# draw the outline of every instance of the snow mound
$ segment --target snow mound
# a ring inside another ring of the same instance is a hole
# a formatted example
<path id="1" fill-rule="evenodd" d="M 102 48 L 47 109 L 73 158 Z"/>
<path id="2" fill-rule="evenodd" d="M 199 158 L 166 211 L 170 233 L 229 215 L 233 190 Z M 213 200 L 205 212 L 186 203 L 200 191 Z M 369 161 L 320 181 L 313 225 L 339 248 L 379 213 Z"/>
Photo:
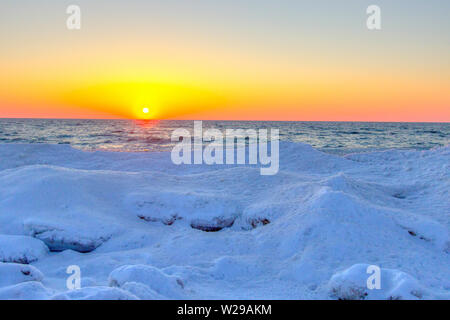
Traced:
<path id="1" fill-rule="evenodd" d="M 370 269 L 368 270 L 369 264 L 356 264 L 345 270 L 334 275 L 330 280 L 329 285 L 331 297 L 343 300 L 406 300 L 421 299 L 426 296 L 427 291 L 421 287 L 418 281 L 408 274 L 398 270 L 381 268 L 380 277 L 381 282 L 379 289 L 375 288 L 371 289 L 368 288 L 368 278 L 374 273 Z"/>
<path id="2" fill-rule="evenodd" d="M 14 263 L 6 263 L 0 262 L 0 287 L 13 285 L 16 284 L 28 281 L 41 281 L 44 277 L 42 273 L 36 268 L 30 265 L 26 265 Z"/>
<path id="3" fill-rule="evenodd" d="M 409 235 L 417 238 L 422 241 L 429 242 L 436 246 L 438 249 L 448 253 L 450 253 L 450 239 L 449 230 L 442 224 L 427 217 L 423 217 L 419 215 L 413 214 L 404 214 L 398 216 L 394 218 L 397 223 L 407 231 Z"/>
<path id="4" fill-rule="evenodd" d="M 0 235 L 0 262 L 13 262 L 23 264 L 27 264 L 36 261 L 41 258 L 46 256 L 48 253 L 48 249 L 45 244 L 41 241 L 37 239 L 30 237 L 25 236 L 5 235 Z"/>
<path id="5" fill-rule="evenodd" d="M 236 218 L 241 211 L 239 207 L 238 202 L 223 196 L 202 192 L 187 192 L 183 191 L 177 192 L 172 191 L 170 192 L 162 192 L 132 193 L 128 196 L 126 201 L 128 205 L 137 215 L 142 220 L 153 222 L 161 222 L 166 225 L 171 225 L 178 220 L 182 220 L 188 223 L 192 228 L 204 231 L 218 231 L 224 228 L 232 226 Z"/>
<path id="6" fill-rule="evenodd" d="M 70 249 L 76 251 L 84 253 L 93 251 L 102 244 L 109 239 L 110 235 L 106 234 L 99 236 L 98 232 L 94 233 L 90 232 L 89 228 L 79 228 L 72 226 L 67 226 L 61 223 L 48 223 L 38 222 L 34 220 L 28 220 L 24 222 L 24 228 L 31 236 L 40 240 L 47 245 L 48 248 L 52 251 L 62 251 Z"/>
<path id="7" fill-rule="evenodd" d="M 53 291 L 43 286 L 41 282 L 33 281 L 29 281 L 9 286 L 0 288 L 0 300 L 48 300 L 53 293 Z"/>
<path id="8" fill-rule="evenodd" d="M 79 289 L 71 290 L 61 293 L 55 295 L 50 298 L 53 300 L 140 300 L 136 296 L 130 293 L 119 288 L 104 287 L 100 286 L 94 287 L 88 287 Z"/>
<path id="9" fill-rule="evenodd" d="M 182 297 L 184 285 L 180 278 L 166 274 L 160 270 L 154 267 L 146 265 L 126 265 L 113 270 L 109 276 L 109 285 L 112 287 L 122 287 L 131 282 L 144 284 L 150 289 L 154 290 L 157 293 L 171 299 L 178 299 Z M 125 286 L 130 288 L 131 285 Z"/>
<path id="10" fill-rule="evenodd" d="M 120 288 L 126 291 L 127 291 L 136 296 L 140 299 L 145 300 L 163 300 L 167 299 L 167 298 L 159 294 L 154 290 L 151 289 L 146 285 L 142 283 L 136 282 L 125 282 Z"/>

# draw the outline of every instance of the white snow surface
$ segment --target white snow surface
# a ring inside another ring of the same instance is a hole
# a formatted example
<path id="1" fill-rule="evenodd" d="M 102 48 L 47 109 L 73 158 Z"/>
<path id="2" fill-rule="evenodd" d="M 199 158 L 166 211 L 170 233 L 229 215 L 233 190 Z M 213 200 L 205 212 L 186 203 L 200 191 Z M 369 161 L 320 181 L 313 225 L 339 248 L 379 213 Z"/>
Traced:
<path id="1" fill-rule="evenodd" d="M 41 281 L 44 277 L 42 273 L 36 268 L 32 266 L 23 264 L 11 263 L 0 263 L 0 287 L 8 286 L 13 285 L 24 282 L 31 281 Z"/>
<path id="2" fill-rule="evenodd" d="M 0 287 L 0 299 L 450 299 L 450 240 L 449 236 L 450 196 L 450 146 L 424 151 L 405 151 L 395 150 L 339 156 L 322 153 L 305 144 L 281 142 L 280 147 L 280 170 L 275 176 L 262 176 L 258 166 L 238 165 L 173 165 L 168 152 L 133 153 L 129 152 L 84 152 L 65 145 L 23 144 L 0 144 Z M 71 291 L 66 287 L 67 269 L 72 264 L 81 268 L 81 289 Z M 368 277 L 366 270 L 370 264 L 381 267 L 381 289 L 368 289 L 365 284 Z"/>
<path id="3" fill-rule="evenodd" d="M 29 236 L 11 235 L 4 235 L 0 234 L 0 262 L 10 262 L 26 264 L 37 261 L 39 259 L 46 256 L 49 250 L 47 246 L 40 240 Z"/>

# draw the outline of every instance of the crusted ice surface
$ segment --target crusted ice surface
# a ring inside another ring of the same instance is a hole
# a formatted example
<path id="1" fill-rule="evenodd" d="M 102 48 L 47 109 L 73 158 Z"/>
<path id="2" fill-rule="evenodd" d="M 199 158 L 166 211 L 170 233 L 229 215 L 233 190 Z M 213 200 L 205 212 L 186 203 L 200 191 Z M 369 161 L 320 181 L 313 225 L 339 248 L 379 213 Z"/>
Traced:
<path id="1" fill-rule="evenodd" d="M 261 176 L 258 166 L 232 165 L 173 165 L 168 152 L 130 153 L 86 152 L 61 145 L 0 144 L 0 239 L 12 236 L 34 237 L 39 245 L 35 258 L 25 261 L 43 272 L 34 281 L 43 284 L 24 285 L 17 268 L 6 271 L 0 263 L 0 272 L 10 274 L 8 282 L 0 283 L 0 298 L 31 298 L 21 292 L 21 286 L 31 286 L 38 298 L 72 299 L 105 298 L 178 299 L 215 298 L 234 299 L 258 298 L 273 299 L 319 299 L 359 298 L 351 295 L 367 275 L 355 266 L 376 265 L 383 269 L 386 287 L 382 292 L 369 291 L 368 298 L 385 299 L 412 299 L 447 298 L 450 290 L 450 249 L 449 230 L 450 150 L 449 146 L 425 151 L 404 151 L 396 150 L 339 156 L 327 154 L 300 143 L 280 143 L 280 171 L 275 176 Z M 79 265 L 81 272 L 83 291 L 71 293 L 66 287 L 68 265 Z M 29 257 L 24 248 L 27 241 L 16 247 L 4 239 L 0 246 L 8 257 Z M 395 279 L 406 279 L 405 290 L 395 291 Z M 125 280 L 117 287 L 111 276 L 118 275 Z M 136 273 L 141 267 L 149 272 Z M 44 253 L 43 242 L 50 252 Z"/>

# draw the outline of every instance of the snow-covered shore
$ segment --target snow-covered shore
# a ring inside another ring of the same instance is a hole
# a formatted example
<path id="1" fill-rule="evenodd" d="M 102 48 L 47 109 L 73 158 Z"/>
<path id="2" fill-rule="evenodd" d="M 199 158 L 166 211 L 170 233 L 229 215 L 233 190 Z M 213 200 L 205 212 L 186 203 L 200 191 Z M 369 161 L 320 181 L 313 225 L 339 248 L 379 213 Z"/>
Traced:
<path id="1" fill-rule="evenodd" d="M 340 299 L 450 299 L 450 194 L 450 146 L 424 151 L 388 151 L 348 155 L 343 157 L 322 153 L 304 144 L 282 142 L 280 146 L 280 170 L 276 176 L 261 176 L 258 167 L 221 165 L 173 165 L 169 153 L 86 152 L 63 145 L 23 144 L 0 144 L 0 299 Z M 366 288 L 367 264 L 381 267 L 381 290 L 370 290 Z M 81 289 L 69 291 L 66 286 L 66 268 L 77 264 L 81 270 Z"/>

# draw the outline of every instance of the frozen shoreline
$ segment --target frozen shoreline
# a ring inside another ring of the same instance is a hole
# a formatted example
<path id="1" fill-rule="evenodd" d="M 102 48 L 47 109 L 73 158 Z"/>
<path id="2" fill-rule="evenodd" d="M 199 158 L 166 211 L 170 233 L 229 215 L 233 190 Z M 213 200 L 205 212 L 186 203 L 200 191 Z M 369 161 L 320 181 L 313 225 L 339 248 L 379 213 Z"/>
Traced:
<path id="1" fill-rule="evenodd" d="M 305 144 L 282 142 L 280 146 L 280 170 L 276 176 L 260 176 L 258 167 L 221 165 L 173 165 L 168 152 L 141 153 L 85 152 L 63 145 L 23 144 L 0 144 L 0 262 L 0 299 L 47 299 L 51 298 L 146 299 L 333 299 L 340 298 L 391 299 L 450 299 L 450 242 L 449 238 L 450 210 L 450 146 L 424 151 L 402 151 L 396 150 L 339 156 L 322 153 Z M 365 264 L 381 266 L 382 270 L 382 290 L 365 291 Z M 66 287 L 66 267 L 79 264 L 82 275 L 82 290 L 68 291 Z M 14 262 L 31 264 L 15 266 Z"/>

